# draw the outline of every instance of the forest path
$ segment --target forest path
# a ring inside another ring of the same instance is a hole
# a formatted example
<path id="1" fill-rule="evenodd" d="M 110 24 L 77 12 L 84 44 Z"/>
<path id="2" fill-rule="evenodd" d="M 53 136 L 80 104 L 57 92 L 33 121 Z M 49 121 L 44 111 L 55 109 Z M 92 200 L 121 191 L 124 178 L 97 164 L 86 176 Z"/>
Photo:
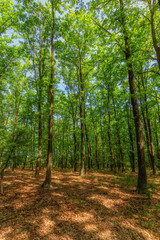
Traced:
<path id="1" fill-rule="evenodd" d="M 160 239 L 160 214 L 159 210 L 160 204 L 160 195 L 155 194 L 150 198 L 146 196 L 136 194 L 134 187 L 127 188 L 116 183 L 119 179 L 123 179 L 124 176 L 117 177 L 110 173 L 103 174 L 101 173 L 90 173 L 84 177 L 80 177 L 78 173 L 57 171 L 53 171 L 52 178 L 52 186 L 48 189 L 42 189 L 40 186 L 44 180 L 45 170 L 41 173 L 39 181 L 34 179 L 34 172 L 27 170 L 17 170 L 14 172 L 7 172 L 4 183 L 5 187 L 5 195 L 0 197 L 0 240 L 92 240 L 156 240 Z M 160 182 L 157 176 L 154 180 L 159 188 Z"/>

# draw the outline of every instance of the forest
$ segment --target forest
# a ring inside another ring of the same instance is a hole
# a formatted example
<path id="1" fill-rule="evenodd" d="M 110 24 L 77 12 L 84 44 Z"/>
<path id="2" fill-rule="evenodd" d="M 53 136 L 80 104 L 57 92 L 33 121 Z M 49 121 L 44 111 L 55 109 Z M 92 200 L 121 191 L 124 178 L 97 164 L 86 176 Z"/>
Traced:
<path id="1" fill-rule="evenodd" d="M 160 122 L 160 0 L 154 0 L 48 0 L 0 0 L 0 195 L 0 240 L 14 239 L 37 240 L 86 240 L 135 239 L 158 240 L 160 236 Z"/>

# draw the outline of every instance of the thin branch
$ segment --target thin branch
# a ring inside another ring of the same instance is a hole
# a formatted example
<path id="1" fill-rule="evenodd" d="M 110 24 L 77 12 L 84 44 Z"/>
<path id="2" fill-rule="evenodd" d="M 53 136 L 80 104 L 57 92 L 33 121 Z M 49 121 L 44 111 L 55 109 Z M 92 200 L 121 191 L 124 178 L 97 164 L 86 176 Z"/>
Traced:
<path id="1" fill-rule="evenodd" d="M 96 25 L 102 29 L 111 36 L 112 36 L 112 33 L 107 29 L 100 24 L 92 18 L 91 18 Z M 125 54 L 125 51 L 122 46 L 116 38 L 115 41 L 117 44 L 121 49 Z"/>
<path id="2" fill-rule="evenodd" d="M 148 73 L 152 72 L 150 73 L 154 73 L 160 76 L 160 72 L 158 72 L 154 70 L 147 70 L 149 71 L 137 72 L 139 74 Z"/>

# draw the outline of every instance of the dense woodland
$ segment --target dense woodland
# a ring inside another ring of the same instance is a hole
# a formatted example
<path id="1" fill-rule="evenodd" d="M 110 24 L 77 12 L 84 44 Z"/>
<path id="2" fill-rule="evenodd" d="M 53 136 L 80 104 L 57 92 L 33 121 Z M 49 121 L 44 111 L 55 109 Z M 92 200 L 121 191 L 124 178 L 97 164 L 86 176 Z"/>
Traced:
<path id="1" fill-rule="evenodd" d="M 50 0 L 46 1 L 26 0 L 0 0 L 0 159 L 1 193 L 3 193 L 3 179 L 6 169 L 29 168 L 35 171 L 35 176 L 38 180 L 40 171 L 46 167 L 46 177 L 43 182 L 43 186 L 51 185 L 51 168 L 73 169 L 80 172 L 81 177 L 88 171 L 92 170 L 96 171 L 108 169 L 115 173 L 127 171 L 138 172 L 137 193 L 144 193 L 147 188 L 147 171 L 151 170 L 154 175 L 160 170 L 160 0 L 118 0 L 70 1 Z"/>

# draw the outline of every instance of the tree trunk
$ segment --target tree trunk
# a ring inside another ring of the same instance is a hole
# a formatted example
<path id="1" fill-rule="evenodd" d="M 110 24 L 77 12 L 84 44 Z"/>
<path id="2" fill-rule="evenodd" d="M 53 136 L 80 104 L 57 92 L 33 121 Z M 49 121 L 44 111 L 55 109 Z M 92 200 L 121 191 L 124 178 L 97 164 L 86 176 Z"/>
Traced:
<path id="1" fill-rule="evenodd" d="M 80 116 L 81 132 L 81 164 L 80 175 L 82 176 L 86 174 L 85 164 L 85 160 L 84 145 L 84 84 L 82 76 L 81 59 L 80 61 L 80 70 L 79 74 L 80 80 Z"/>
<path id="2" fill-rule="evenodd" d="M 147 125 L 147 123 L 146 119 L 143 105 L 141 97 L 140 97 L 139 101 L 140 100 L 141 111 L 143 119 L 144 128 L 146 137 L 147 146 L 147 150 L 150 166 L 152 170 L 151 157 L 151 151 L 149 137 Z M 140 82 L 138 82 L 139 93 L 141 94 Z"/>
<path id="3" fill-rule="evenodd" d="M 67 144 L 66 149 L 66 155 L 65 168 L 69 167 L 68 166 L 68 161 L 69 163 L 68 158 L 68 154 L 69 156 L 68 149 L 69 146 L 68 141 L 68 131 L 67 133 L 67 142 L 66 146 Z"/>
<path id="4" fill-rule="evenodd" d="M 124 156 L 122 148 L 121 140 L 120 135 L 119 125 L 117 117 L 117 113 L 114 100 L 113 95 L 112 97 L 113 103 L 115 116 L 116 124 L 117 140 L 118 146 L 119 150 L 118 148 L 119 154 L 120 162 L 119 166 L 120 164 L 119 169 L 120 167 L 119 171 L 121 169 L 122 172 L 126 171 L 125 170 Z"/>
<path id="5" fill-rule="evenodd" d="M 108 85 L 108 99 L 107 104 L 108 120 L 108 140 L 109 144 L 110 156 L 110 166 L 112 172 L 113 170 L 116 174 L 116 165 L 115 160 L 114 153 L 111 140 L 111 126 L 110 122 L 111 123 L 110 108 L 110 90 Z"/>
<path id="6" fill-rule="evenodd" d="M 130 160 L 131 164 L 132 172 L 135 172 L 135 159 L 134 148 L 134 144 L 133 139 L 132 130 L 130 122 L 129 114 L 128 107 L 127 110 L 127 117 L 128 129 L 129 133 L 130 145 L 131 149 L 129 153 Z"/>
<path id="7" fill-rule="evenodd" d="M 131 54 L 129 40 L 127 31 L 126 27 L 126 23 L 124 9 L 123 0 L 118 0 L 120 1 L 121 19 L 121 20 L 123 31 L 125 45 L 125 49 L 124 54 L 125 52 L 126 61 L 128 65 L 128 72 L 129 84 L 131 96 L 131 101 L 132 103 L 134 120 L 136 132 L 137 145 L 138 161 L 138 180 L 137 189 L 138 193 L 144 193 L 146 189 L 147 185 L 147 179 L 146 168 L 144 151 L 143 134 L 142 130 L 142 126 L 139 112 L 136 94 L 136 91 L 134 79 L 133 67 L 131 61 Z"/>
<path id="8" fill-rule="evenodd" d="M 76 129 L 75 120 L 73 116 L 73 132 L 74 146 L 74 172 L 78 171 L 77 170 L 78 165 L 77 167 L 78 164 L 77 163 L 77 144 L 76 131 L 75 133 Z"/>
<path id="9" fill-rule="evenodd" d="M 0 184 L 1 194 L 3 195 L 4 194 L 3 181 L 4 174 L 3 167 L 3 152 L 1 153 L 0 164 L 1 174 L 0 175 L 1 179 L 0 180 Z"/>
<path id="10" fill-rule="evenodd" d="M 1 164 L 0 167 L 1 165 L 0 174 L 0 185 L 1 193 L 3 196 L 4 192 L 3 181 L 5 169 L 6 169 L 11 158 L 11 156 L 14 150 L 14 148 L 12 148 L 7 159 L 5 163 L 3 161 L 3 156 L 1 156 L 2 158 Z"/>
<path id="11" fill-rule="evenodd" d="M 24 170 L 26 166 L 27 160 L 27 156 L 26 154 L 25 158 L 22 170 Z"/>
<path id="12" fill-rule="evenodd" d="M 40 54 L 39 71 L 39 80 L 38 89 L 39 87 L 38 92 L 38 114 L 39 118 L 38 127 L 38 156 L 36 164 L 35 175 L 36 178 L 39 178 L 39 172 L 41 167 L 41 163 L 42 147 L 42 114 L 41 105 L 42 89 L 42 76 L 41 61 L 42 55 L 41 57 L 42 53 L 41 52 L 42 50 L 40 45 Z"/>
<path id="13" fill-rule="evenodd" d="M 52 151 L 53 133 L 53 110 L 54 92 L 53 88 L 54 76 L 54 31 L 55 25 L 54 8 L 54 4 L 53 0 L 52 0 L 51 4 L 52 10 L 52 19 L 51 36 L 51 76 L 49 86 L 49 118 L 48 131 L 49 129 L 48 136 L 48 147 L 47 158 L 47 162 L 46 177 L 44 182 L 41 187 L 50 186 L 51 182 L 51 177 L 52 159 Z"/>
<path id="14" fill-rule="evenodd" d="M 102 154 L 103 162 L 102 160 L 103 164 L 103 170 L 105 167 L 106 162 L 105 159 L 105 143 L 103 133 L 102 124 L 100 120 L 101 135 L 102 147 Z M 100 117 L 101 119 L 101 116 Z"/>
<path id="15" fill-rule="evenodd" d="M 13 172 L 16 167 L 16 162 L 15 149 L 13 153 L 13 157 L 12 160 L 13 158 L 12 165 L 12 170 Z"/>
<path id="16" fill-rule="evenodd" d="M 93 114 L 92 107 L 91 108 L 91 113 L 90 114 L 92 118 L 92 121 L 94 130 L 95 144 L 95 160 L 98 171 L 100 167 L 99 168 L 98 154 L 98 138 L 96 128 Z"/>
<path id="17" fill-rule="evenodd" d="M 153 10 L 154 6 L 152 9 L 151 2 L 150 4 L 148 0 L 148 4 L 150 9 L 151 19 L 150 18 L 151 28 L 152 38 L 153 46 L 155 50 L 157 58 L 157 61 L 159 69 L 160 69 L 160 47 L 158 45 L 157 38 L 155 30 L 154 17 L 154 8 Z"/>
<path id="18" fill-rule="evenodd" d="M 0 183 L 1 195 L 5 194 L 4 193 L 3 181 L 4 175 L 4 171 L 1 171 L 0 178 L 1 176 Z"/>
<path id="19" fill-rule="evenodd" d="M 153 143 L 152 134 L 151 125 L 149 115 L 147 102 L 146 89 L 145 84 L 144 86 L 143 74 L 142 77 L 142 85 L 145 93 L 144 94 L 145 105 L 147 120 L 148 130 L 149 134 L 150 146 L 151 162 L 152 169 L 153 171 L 153 175 L 157 174 L 156 173 L 156 165 L 155 158 L 154 147 Z"/>
<path id="20" fill-rule="evenodd" d="M 85 128 L 86 142 L 87 147 L 88 159 L 88 169 L 91 169 L 91 160 L 90 147 L 88 134 L 88 130 L 86 122 L 86 116 L 85 105 L 84 107 L 84 114 L 85 124 Z"/>
<path id="21" fill-rule="evenodd" d="M 97 134 L 95 129 L 95 145 L 96 143 L 95 150 L 95 156 L 96 164 L 98 171 L 100 168 L 98 158 L 98 139 Z"/>
<path id="22" fill-rule="evenodd" d="M 157 125 L 155 120 L 154 127 L 154 131 L 156 143 L 156 154 L 158 162 L 157 166 L 159 170 L 160 168 L 160 155 L 159 142 L 157 131 Z"/>

